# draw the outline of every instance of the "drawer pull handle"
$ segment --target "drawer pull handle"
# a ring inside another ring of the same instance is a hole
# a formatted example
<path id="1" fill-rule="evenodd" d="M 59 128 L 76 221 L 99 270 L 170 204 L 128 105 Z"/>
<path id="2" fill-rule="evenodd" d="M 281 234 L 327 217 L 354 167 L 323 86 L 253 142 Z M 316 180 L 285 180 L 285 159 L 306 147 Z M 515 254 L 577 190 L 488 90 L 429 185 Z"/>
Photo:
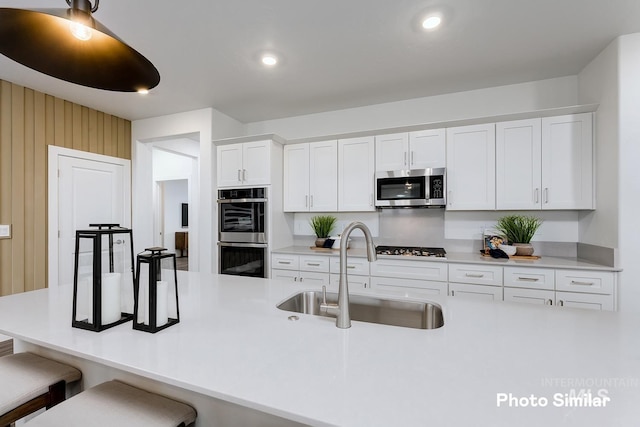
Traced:
<path id="1" fill-rule="evenodd" d="M 291 261 L 278 261 L 279 264 L 291 264 Z"/>
<path id="2" fill-rule="evenodd" d="M 522 277 L 518 277 L 518 280 L 527 281 L 534 281 L 534 282 L 539 280 L 539 278 Z"/>
<path id="3" fill-rule="evenodd" d="M 353 265 L 347 265 L 347 268 L 350 269 L 354 269 L 357 267 Z"/>
<path id="4" fill-rule="evenodd" d="M 451 290 L 451 296 L 455 296 L 455 291 L 453 290 Z"/>
<path id="5" fill-rule="evenodd" d="M 546 299 L 545 305 L 553 305 L 553 303 L 552 299 L 548 299 L 547 301 Z"/>
<path id="6" fill-rule="evenodd" d="M 571 283 L 571 284 L 575 285 L 590 286 L 594 285 L 594 282 L 590 282 L 576 281 L 572 280 Z"/>
<path id="7" fill-rule="evenodd" d="M 465 275 L 466 277 L 477 278 L 483 278 L 484 276 L 484 274 L 478 274 L 466 273 Z"/>
<path id="8" fill-rule="evenodd" d="M 564 306 L 564 302 L 563 300 L 559 300 L 557 305 L 562 307 Z"/>
<path id="9" fill-rule="evenodd" d="M 307 263 L 308 266 L 320 266 L 320 263 Z"/>

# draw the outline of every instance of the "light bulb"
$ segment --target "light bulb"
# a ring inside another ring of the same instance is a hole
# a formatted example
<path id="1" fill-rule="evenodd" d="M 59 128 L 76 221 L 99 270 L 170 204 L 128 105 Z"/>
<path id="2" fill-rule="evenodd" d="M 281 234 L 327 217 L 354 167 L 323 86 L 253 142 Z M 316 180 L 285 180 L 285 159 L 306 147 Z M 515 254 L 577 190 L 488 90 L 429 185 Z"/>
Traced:
<path id="1" fill-rule="evenodd" d="M 137 93 L 142 95 L 146 95 L 150 92 L 149 91 L 148 89 L 139 89 L 138 88 Z"/>
<path id="2" fill-rule="evenodd" d="M 264 55 L 262 58 L 263 65 L 272 66 L 276 65 L 278 61 L 276 57 L 272 55 Z"/>
<path id="3" fill-rule="evenodd" d="M 441 24 L 441 18 L 437 16 L 431 16 L 427 18 L 422 22 L 422 27 L 425 29 L 433 29 L 437 27 Z"/>
<path id="4" fill-rule="evenodd" d="M 91 29 L 86 26 L 82 24 L 77 22 L 71 21 L 70 26 L 71 33 L 78 39 L 84 41 L 91 39 L 92 35 Z"/>

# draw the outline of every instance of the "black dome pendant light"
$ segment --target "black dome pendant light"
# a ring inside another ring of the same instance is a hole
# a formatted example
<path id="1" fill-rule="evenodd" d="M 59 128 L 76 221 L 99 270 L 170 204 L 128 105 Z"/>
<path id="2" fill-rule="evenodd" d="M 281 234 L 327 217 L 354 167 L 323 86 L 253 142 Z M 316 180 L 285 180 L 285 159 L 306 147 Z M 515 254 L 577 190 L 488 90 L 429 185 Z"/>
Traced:
<path id="1" fill-rule="evenodd" d="M 28 9 L 0 8 L 0 52 L 11 59 L 37 71 L 70 82 L 89 87 L 113 91 L 132 92 L 148 90 L 158 85 L 161 77 L 153 64 L 142 55 L 122 41 L 107 28 L 92 17 L 92 13 L 97 11 L 100 0 L 95 0 L 93 5 L 87 0 L 66 0 L 70 9 Z"/>

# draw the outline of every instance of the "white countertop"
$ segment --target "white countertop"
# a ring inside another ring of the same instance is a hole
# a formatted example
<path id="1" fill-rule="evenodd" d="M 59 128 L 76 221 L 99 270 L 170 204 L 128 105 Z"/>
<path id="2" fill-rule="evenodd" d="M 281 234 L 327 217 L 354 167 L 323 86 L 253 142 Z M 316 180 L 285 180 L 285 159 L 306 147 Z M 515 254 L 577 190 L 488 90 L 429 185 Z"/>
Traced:
<path id="1" fill-rule="evenodd" d="M 224 400 L 311 425 L 368 426 L 558 426 L 636 426 L 640 415 L 640 315 L 505 303 L 489 303 L 445 297 L 430 298 L 444 307 L 445 326 L 435 330 L 420 330 L 355 322 L 349 330 L 336 329 L 334 319 L 299 314 L 299 321 L 287 320 L 291 313 L 278 310 L 275 304 L 301 289 L 298 284 L 271 280 L 179 272 L 181 322 L 155 335 L 132 330 L 130 322 L 99 333 L 71 328 L 71 286 L 0 297 L 0 332 L 19 339 Z M 610 401 L 605 408 L 553 407 L 554 393 L 570 393 L 572 389 L 607 390 Z M 511 393 L 516 397 L 540 396 L 549 399 L 548 407 L 523 408 L 497 407 L 497 393 Z"/>
<path id="2" fill-rule="evenodd" d="M 480 264 L 490 264 L 504 266 L 529 267 L 563 269 L 577 269 L 603 271 L 621 271 L 621 269 L 603 265 L 575 258 L 567 258 L 543 256 L 535 260 L 511 258 L 512 259 L 497 259 L 473 253 L 447 253 L 446 258 L 411 256 L 385 255 L 378 255 L 378 257 L 386 259 L 396 259 L 409 260 L 423 262 L 438 262 L 457 263 Z M 272 250 L 273 254 L 312 255 L 339 256 L 339 249 L 314 249 L 309 246 L 290 246 Z M 366 258 L 366 250 L 358 248 L 348 249 L 348 256 Z"/>

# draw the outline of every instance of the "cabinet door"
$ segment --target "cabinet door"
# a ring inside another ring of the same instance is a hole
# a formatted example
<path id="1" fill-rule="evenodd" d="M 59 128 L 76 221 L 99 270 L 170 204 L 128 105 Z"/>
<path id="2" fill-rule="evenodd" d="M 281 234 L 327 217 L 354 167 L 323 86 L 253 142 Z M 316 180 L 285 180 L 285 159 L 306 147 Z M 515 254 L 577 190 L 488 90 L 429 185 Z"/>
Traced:
<path id="1" fill-rule="evenodd" d="M 495 124 L 485 124 L 451 128 L 447 129 L 446 153 L 448 194 L 447 203 L 447 210 L 495 210 Z"/>
<path id="2" fill-rule="evenodd" d="M 257 185 L 266 185 L 270 184 L 270 165 L 271 161 L 270 156 L 270 141 L 259 141 L 243 144 L 243 171 L 242 176 L 244 185 L 252 186 Z"/>
<path id="3" fill-rule="evenodd" d="M 223 145 L 217 147 L 217 173 L 218 187 L 236 187 L 242 184 L 242 153 L 242 144 L 233 144 L 231 145 Z"/>
<path id="4" fill-rule="evenodd" d="M 439 261 L 402 260 L 382 258 L 378 258 L 376 262 L 370 263 L 371 276 L 388 277 L 393 279 L 400 278 L 437 281 L 446 282 L 448 276 L 447 271 L 447 264 Z"/>
<path id="5" fill-rule="evenodd" d="M 330 277 L 329 273 L 310 272 L 304 271 L 300 271 L 300 278 L 299 282 L 304 285 L 304 284 L 311 285 L 327 285 L 328 287 L 330 281 Z"/>
<path id="6" fill-rule="evenodd" d="M 593 156 L 592 113 L 581 114 L 542 118 L 542 209 L 594 209 L 593 186 Z"/>
<path id="7" fill-rule="evenodd" d="M 504 301 L 511 302 L 525 303 L 543 305 L 553 305 L 555 298 L 555 292 L 552 290 L 534 289 L 512 288 L 504 287 Z"/>
<path id="8" fill-rule="evenodd" d="M 309 160 L 308 164 L 309 182 L 309 210 L 316 212 L 330 212 L 337 211 L 338 207 L 338 198 L 337 194 L 338 182 L 338 167 L 337 140 L 332 141 L 318 142 L 309 144 Z"/>
<path id="9" fill-rule="evenodd" d="M 369 276 L 360 276 L 348 274 L 347 278 L 349 290 L 355 290 L 370 289 L 370 281 Z M 339 289 L 339 274 L 330 274 L 330 288 L 336 291 Z"/>
<path id="10" fill-rule="evenodd" d="M 369 261 L 365 258 L 358 258 L 350 257 L 347 261 L 346 269 L 348 275 L 369 276 L 370 272 L 370 265 Z M 340 274 L 340 261 L 339 257 L 331 257 L 330 262 L 330 272 L 333 274 Z"/>
<path id="11" fill-rule="evenodd" d="M 614 311 L 615 307 L 613 295 L 584 294 L 569 292 L 556 292 L 556 305 L 563 307 L 582 308 L 596 310 Z"/>
<path id="12" fill-rule="evenodd" d="M 340 140 L 338 142 L 338 211 L 374 211 L 374 193 L 373 189 L 374 181 L 374 137 L 365 137 Z"/>
<path id="13" fill-rule="evenodd" d="M 410 169 L 409 160 L 409 134 L 405 133 L 399 133 L 397 134 L 381 135 L 375 137 L 376 167 L 376 172 L 393 171 L 406 169 Z"/>
<path id="14" fill-rule="evenodd" d="M 469 298 L 491 301 L 503 301 L 503 288 L 495 286 L 476 285 L 457 283 L 449 283 L 449 292 L 450 296 Z"/>
<path id="15" fill-rule="evenodd" d="M 299 267 L 301 271 L 305 271 L 324 272 L 329 273 L 330 270 L 329 265 L 329 256 L 313 255 L 300 255 L 299 260 Z"/>
<path id="16" fill-rule="evenodd" d="M 513 209 L 529 210 L 534 209 L 540 209 L 541 203 L 541 158 L 542 154 L 541 143 L 541 118 L 497 123 L 496 128 L 496 208 L 500 210 Z"/>
<path id="17" fill-rule="evenodd" d="M 416 169 L 439 168 L 445 167 L 446 163 L 446 143 L 445 145 L 446 134 L 445 129 L 435 129 L 430 130 L 411 132 L 409 135 L 409 152 L 408 156 L 410 169 Z"/>
<path id="18" fill-rule="evenodd" d="M 271 272 L 271 279 L 287 281 L 292 282 L 297 282 L 299 274 L 297 271 L 288 270 L 272 269 Z"/>
<path id="19" fill-rule="evenodd" d="M 271 262 L 272 268 L 276 269 L 289 270 L 293 270 L 297 272 L 299 269 L 299 255 L 279 254 L 273 254 L 271 258 Z"/>
<path id="20" fill-rule="evenodd" d="M 285 212 L 297 212 L 309 210 L 309 195 L 308 191 L 309 187 L 309 144 L 295 144 L 284 146 L 284 180 L 283 184 L 284 196 L 283 208 Z"/>
<path id="21" fill-rule="evenodd" d="M 555 270 L 555 276 L 556 290 L 561 291 L 566 291 L 584 293 L 607 294 L 613 294 L 615 286 L 615 273 L 604 271 L 576 270 Z"/>

